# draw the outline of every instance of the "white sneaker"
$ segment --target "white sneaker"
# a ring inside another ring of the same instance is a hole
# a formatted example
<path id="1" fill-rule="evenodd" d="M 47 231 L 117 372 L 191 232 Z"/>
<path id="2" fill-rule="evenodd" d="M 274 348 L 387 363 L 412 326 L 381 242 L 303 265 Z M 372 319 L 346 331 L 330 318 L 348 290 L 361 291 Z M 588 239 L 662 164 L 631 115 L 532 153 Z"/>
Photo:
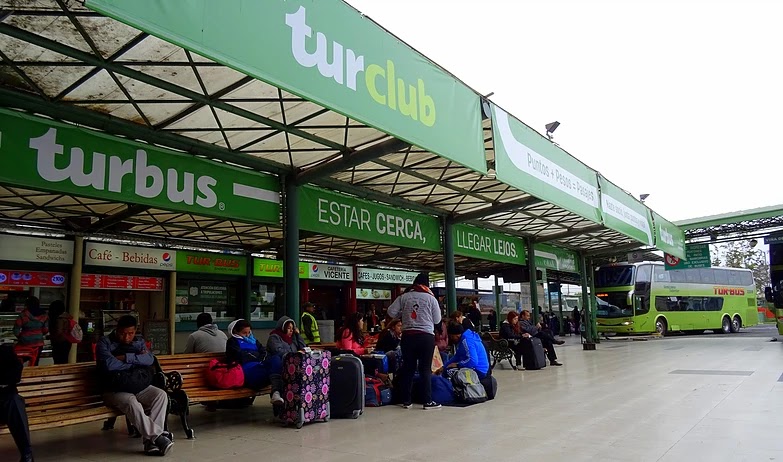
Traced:
<path id="1" fill-rule="evenodd" d="M 284 403 L 284 401 L 279 392 L 277 391 L 276 391 L 272 394 L 271 399 L 271 403 L 273 404 L 280 403 Z"/>

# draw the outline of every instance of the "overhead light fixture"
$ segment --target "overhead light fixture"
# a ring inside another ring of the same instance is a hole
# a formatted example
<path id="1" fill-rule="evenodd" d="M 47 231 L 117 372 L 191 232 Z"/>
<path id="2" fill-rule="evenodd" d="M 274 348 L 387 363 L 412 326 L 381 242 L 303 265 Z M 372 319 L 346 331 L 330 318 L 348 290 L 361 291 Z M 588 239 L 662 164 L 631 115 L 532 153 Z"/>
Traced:
<path id="1" fill-rule="evenodd" d="M 640 194 L 639 197 L 640 201 L 643 202 L 651 195 L 649 194 Z"/>
<path id="2" fill-rule="evenodd" d="M 755 239 L 751 239 L 749 242 L 751 248 L 755 248 L 758 243 L 759 242 Z"/>
<path id="3" fill-rule="evenodd" d="M 555 121 L 545 125 L 546 130 L 546 134 L 548 138 L 548 139 L 552 140 L 552 135 L 559 126 L 561 124 L 557 121 Z"/>

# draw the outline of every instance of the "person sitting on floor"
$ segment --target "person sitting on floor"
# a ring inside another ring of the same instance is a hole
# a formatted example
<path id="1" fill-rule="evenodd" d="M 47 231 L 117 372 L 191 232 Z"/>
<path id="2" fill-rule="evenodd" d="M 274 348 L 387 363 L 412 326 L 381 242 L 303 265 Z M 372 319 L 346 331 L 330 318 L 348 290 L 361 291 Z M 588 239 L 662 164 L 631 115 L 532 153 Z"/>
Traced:
<path id="1" fill-rule="evenodd" d="M 274 354 L 268 355 L 266 350 L 260 342 L 254 337 L 250 323 L 242 318 L 229 323 L 228 331 L 231 335 L 226 344 L 226 358 L 229 363 L 237 363 L 241 365 L 244 373 L 244 387 L 259 390 L 272 384 L 273 381 L 282 381 L 282 358 Z M 271 393 L 271 404 L 277 409 L 284 401 L 279 391 Z"/>
<path id="2" fill-rule="evenodd" d="M 519 321 L 519 315 L 514 311 L 512 311 L 507 314 L 507 319 L 501 324 L 500 331 L 500 337 L 507 340 L 510 348 L 514 353 L 516 365 L 517 367 L 521 366 L 522 346 L 521 341 L 523 333 Z"/>
<path id="3" fill-rule="evenodd" d="M 25 402 L 17 392 L 17 385 L 21 380 L 23 365 L 18 359 L 11 344 L 0 345 L 0 424 L 7 425 L 20 454 L 20 462 L 33 462 L 33 457 L 30 436 L 28 419 L 25 409 Z"/>
<path id="4" fill-rule="evenodd" d="M 346 319 L 344 327 L 341 330 L 337 344 L 338 348 L 345 351 L 350 351 L 357 355 L 365 354 L 366 350 L 364 346 L 364 338 L 362 333 L 364 324 L 364 320 L 362 315 L 358 313 L 351 313 Z"/>
<path id="5" fill-rule="evenodd" d="M 143 338 L 137 336 L 137 319 L 129 314 L 118 318 L 116 329 L 108 335 L 100 339 L 96 347 L 96 356 L 97 368 L 102 377 L 104 391 L 103 399 L 107 406 L 118 409 L 142 435 L 145 453 L 152 455 L 166 455 L 173 445 L 170 432 L 164 431 L 168 405 L 168 397 L 165 391 L 152 385 L 152 373 L 150 369 L 155 361 L 153 354 L 146 349 L 146 344 Z"/>
<path id="6" fill-rule="evenodd" d="M 455 311 L 449 315 L 450 322 L 455 322 L 463 326 L 463 330 L 471 330 L 476 331 L 476 328 L 474 324 L 469 318 L 465 317 L 461 311 Z"/>
<path id="7" fill-rule="evenodd" d="M 541 331 L 541 324 L 533 325 L 531 318 L 531 313 L 527 310 L 523 310 L 521 316 L 520 327 L 523 333 L 522 336 L 526 338 L 535 337 L 540 339 L 547 353 L 548 358 L 551 366 L 562 366 L 562 364 L 557 361 L 557 356 L 554 348 L 554 344 L 561 345 L 566 342 L 560 340 L 556 340 L 549 332 Z"/>
<path id="8" fill-rule="evenodd" d="M 480 379 L 484 379 L 487 375 L 489 371 L 489 362 L 486 349 L 478 333 L 472 330 L 465 330 L 462 325 L 454 322 L 449 322 L 448 331 L 451 343 L 456 345 L 456 353 L 444 367 L 448 373 L 450 369 L 467 368 L 473 369 L 477 374 Z"/>
<path id="9" fill-rule="evenodd" d="M 399 348 L 401 339 L 402 329 L 401 321 L 398 319 L 394 319 L 387 324 L 387 328 L 382 331 L 376 345 L 376 351 L 389 352 L 397 350 Z"/>
<path id="10" fill-rule="evenodd" d="M 305 350 L 306 346 L 304 341 L 295 325 L 294 321 L 289 316 L 282 316 L 278 321 L 276 325 L 276 329 L 272 331 L 268 339 L 267 346 L 268 354 L 280 357 L 281 363 L 287 354 Z M 284 401 L 275 399 L 282 395 L 284 384 L 280 375 L 274 374 L 271 377 L 272 399 L 275 416 L 281 415 L 283 402 Z"/>
<path id="11" fill-rule="evenodd" d="M 192 333 L 188 338 L 185 348 L 184 353 L 202 353 L 221 352 L 225 351 L 227 339 L 226 334 L 220 330 L 217 325 L 213 323 L 213 319 L 210 313 L 200 313 L 197 318 L 197 326 L 198 330 Z"/>

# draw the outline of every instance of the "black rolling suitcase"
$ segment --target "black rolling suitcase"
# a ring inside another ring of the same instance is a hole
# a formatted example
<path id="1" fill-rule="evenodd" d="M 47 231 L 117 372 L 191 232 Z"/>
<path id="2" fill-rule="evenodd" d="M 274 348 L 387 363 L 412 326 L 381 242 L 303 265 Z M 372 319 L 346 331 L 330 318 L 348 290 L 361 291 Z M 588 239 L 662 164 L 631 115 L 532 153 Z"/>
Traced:
<path id="1" fill-rule="evenodd" d="M 357 418 L 364 412 L 365 398 L 365 389 L 364 368 L 361 359 L 352 355 L 340 355 L 332 358 L 330 373 L 331 388 L 329 397 L 331 418 Z"/>
<path id="2" fill-rule="evenodd" d="M 522 351 L 523 367 L 527 370 L 536 370 L 546 367 L 546 355 L 541 340 L 538 338 L 532 337 L 530 338 L 523 338 L 521 341 Z"/>

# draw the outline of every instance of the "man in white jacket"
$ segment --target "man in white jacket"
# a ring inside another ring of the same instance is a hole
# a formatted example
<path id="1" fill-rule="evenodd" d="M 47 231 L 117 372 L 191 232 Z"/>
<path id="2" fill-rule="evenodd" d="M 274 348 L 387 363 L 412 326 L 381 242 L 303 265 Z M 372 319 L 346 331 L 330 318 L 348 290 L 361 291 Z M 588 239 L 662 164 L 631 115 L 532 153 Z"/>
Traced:
<path id="1" fill-rule="evenodd" d="M 227 335 L 220 330 L 217 325 L 213 323 L 213 317 L 208 313 L 201 313 L 197 318 L 197 324 L 198 330 L 192 333 L 188 339 L 185 348 L 184 353 L 199 353 L 226 352 Z"/>

